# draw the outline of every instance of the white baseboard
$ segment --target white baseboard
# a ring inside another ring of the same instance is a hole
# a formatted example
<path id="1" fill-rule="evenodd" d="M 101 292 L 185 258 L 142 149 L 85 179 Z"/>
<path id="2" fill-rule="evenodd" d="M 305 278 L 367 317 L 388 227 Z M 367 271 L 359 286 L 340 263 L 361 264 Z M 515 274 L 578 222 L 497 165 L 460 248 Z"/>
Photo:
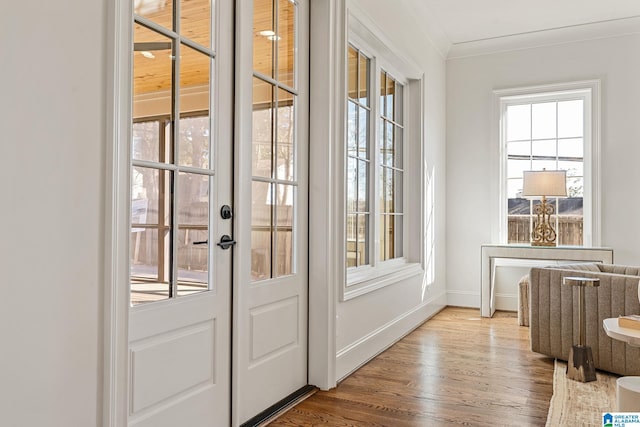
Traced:
<path id="1" fill-rule="evenodd" d="M 496 293 L 495 298 L 496 308 L 497 310 L 512 311 L 518 311 L 518 294 L 500 294 Z"/>
<path id="2" fill-rule="evenodd" d="M 447 305 L 459 307 L 480 308 L 480 296 L 479 292 L 475 291 L 461 291 L 451 290 L 447 292 Z"/>
<path id="3" fill-rule="evenodd" d="M 399 340 L 445 307 L 447 302 L 447 294 L 443 292 L 426 301 L 408 312 L 396 318 L 336 353 L 336 379 L 340 381 Z"/>

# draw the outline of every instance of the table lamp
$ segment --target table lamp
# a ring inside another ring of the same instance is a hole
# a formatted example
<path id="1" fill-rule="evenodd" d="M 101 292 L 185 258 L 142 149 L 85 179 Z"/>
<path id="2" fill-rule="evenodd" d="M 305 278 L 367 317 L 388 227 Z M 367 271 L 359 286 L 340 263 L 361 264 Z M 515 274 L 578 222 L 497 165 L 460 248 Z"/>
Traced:
<path id="1" fill-rule="evenodd" d="M 549 219 L 554 212 L 554 206 L 546 202 L 546 197 L 566 197 L 566 171 L 562 170 L 558 170 L 548 171 L 544 169 L 540 171 L 524 171 L 522 197 L 541 197 L 540 203 L 534 206 L 534 212 L 537 216 L 531 236 L 531 246 L 556 246 L 556 232 Z"/>

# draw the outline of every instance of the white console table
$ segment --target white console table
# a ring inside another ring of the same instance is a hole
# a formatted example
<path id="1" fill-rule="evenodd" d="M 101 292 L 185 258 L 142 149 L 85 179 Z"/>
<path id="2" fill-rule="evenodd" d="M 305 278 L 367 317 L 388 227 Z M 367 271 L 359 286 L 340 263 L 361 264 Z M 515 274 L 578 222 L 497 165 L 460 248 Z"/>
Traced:
<path id="1" fill-rule="evenodd" d="M 583 247 L 570 246 L 547 247 L 524 245 L 481 245 L 481 317 L 492 317 L 495 311 L 494 279 L 495 271 L 495 265 L 494 260 L 498 258 L 533 260 L 551 260 L 555 261 L 580 262 L 591 261 L 612 264 L 613 260 L 613 250 L 609 248 Z"/>

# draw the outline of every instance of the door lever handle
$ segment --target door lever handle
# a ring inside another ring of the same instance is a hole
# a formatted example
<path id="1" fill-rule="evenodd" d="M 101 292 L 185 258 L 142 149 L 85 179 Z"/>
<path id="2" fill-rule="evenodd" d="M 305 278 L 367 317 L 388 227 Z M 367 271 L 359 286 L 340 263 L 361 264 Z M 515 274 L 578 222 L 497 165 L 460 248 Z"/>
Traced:
<path id="1" fill-rule="evenodd" d="M 216 244 L 224 250 L 228 249 L 232 246 L 236 244 L 236 241 L 228 235 L 226 235 L 226 234 L 221 237 L 219 242 Z"/>

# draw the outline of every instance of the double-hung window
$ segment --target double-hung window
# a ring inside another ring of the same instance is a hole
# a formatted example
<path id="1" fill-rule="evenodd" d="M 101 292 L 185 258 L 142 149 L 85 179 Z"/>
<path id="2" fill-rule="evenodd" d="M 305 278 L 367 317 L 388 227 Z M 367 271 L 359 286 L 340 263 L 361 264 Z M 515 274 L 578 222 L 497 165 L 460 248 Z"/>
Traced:
<path id="1" fill-rule="evenodd" d="M 499 101 L 502 162 L 501 206 L 502 216 L 501 227 L 502 241 L 506 243 L 529 243 L 535 217 L 532 207 L 534 200 L 522 198 L 523 170 L 565 170 L 567 177 L 567 198 L 550 198 L 556 212 L 551 219 L 557 234 L 557 244 L 564 246 L 590 246 L 597 243 L 598 228 L 597 213 L 597 102 L 597 82 L 579 82 L 571 84 L 497 92 Z"/>
<path id="2" fill-rule="evenodd" d="M 346 50 L 345 159 L 345 254 L 346 277 L 345 298 L 350 293 L 357 294 L 391 283 L 412 267 L 419 270 L 419 264 L 410 261 L 420 261 L 420 254 L 410 254 L 408 250 L 409 222 L 406 214 L 408 199 L 420 200 L 420 188 L 419 160 L 409 172 L 408 149 L 410 133 L 418 149 L 421 143 L 420 128 L 421 100 L 419 80 L 413 80 L 402 73 L 402 67 L 395 66 L 400 62 L 393 55 L 393 50 L 367 40 L 350 32 L 350 39 Z M 414 127 L 410 129 L 409 111 L 415 112 Z M 417 201 L 415 222 L 420 227 L 419 203 Z M 408 189 L 407 184 L 410 177 L 409 173 L 415 173 L 414 184 Z"/>

